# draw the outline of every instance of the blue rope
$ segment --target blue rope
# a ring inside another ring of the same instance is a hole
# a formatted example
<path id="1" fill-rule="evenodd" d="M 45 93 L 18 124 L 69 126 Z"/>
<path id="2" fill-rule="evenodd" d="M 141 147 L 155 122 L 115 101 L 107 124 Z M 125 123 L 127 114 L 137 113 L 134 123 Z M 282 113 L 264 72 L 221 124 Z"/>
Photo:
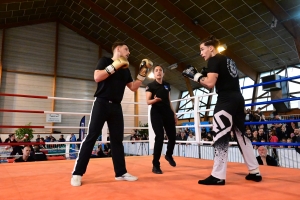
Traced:
<path id="1" fill-rule="evenodd" d="M 262 102 L 258 102 L 247 104 L 244 105 L 246 106 L 260 105 L 264 104 L 277 103 L 289 101 L 300 100 L 300 97 L 296 97 L 294 98 L 290 98 L 282 99 L 267 101 Z"/>
<path id="2" fill-rule="evenodd" d="M 300 146 L 300 143 L 285 143 L 279 142 L 281 143 L 267 142 L 252 142 L 253 145 L 260 145 L 262 146 L 267 145 L 282 146 Z"/>
<path id="3" fill-rule="evenodd" d="M 268 121 L 252 122 L 245 122 L 245 125 L 254 125 L 269 124 L 278 124 L 282 123 L 295 122 L 299 122 L 300 120 L 300 119 L 295 119 L 297 120 L 274 120 Z"/>
<path id="4" fill-rule="evenodd" d="M 257 84 L 252 85 L 248 86 L 241 87 L 241 89 L 245 89 L 259 86 L 270 84 L 280 82 L 291 80 L 300 78 L 300 76 L 293 76 L 295 77 L 286 78 L 278 80 L 271 81 Z"/>

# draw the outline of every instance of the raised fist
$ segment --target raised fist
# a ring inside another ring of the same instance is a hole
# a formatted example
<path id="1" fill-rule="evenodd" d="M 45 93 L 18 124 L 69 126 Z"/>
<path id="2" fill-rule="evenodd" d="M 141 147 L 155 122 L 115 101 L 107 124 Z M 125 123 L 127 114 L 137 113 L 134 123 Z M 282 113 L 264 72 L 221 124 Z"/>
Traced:
<path id="1" fill-rule="evenodd" d="M 143 59 L 140 65 L 140 68 L 139 73 L 137 77 L 137 79 L 142 81 L 145 80 L 146 77 L 149 69 L 150 68 L 153 66 L 153 62 L 151 60 L 147 59 Z"/>
<path id="2" fill-rule="evenodd" d="M 105 68 L 106 72 L 110 75 L 114 73 L 118 70 L 122 68 L 123 69 L 127 68 L 129 67 L 129 63 L 127 59 L 126 58 L 121 56 L 122 57 L 117 58 L 119 59 L 114 60 L 114 62 L 110 65 Z"/>

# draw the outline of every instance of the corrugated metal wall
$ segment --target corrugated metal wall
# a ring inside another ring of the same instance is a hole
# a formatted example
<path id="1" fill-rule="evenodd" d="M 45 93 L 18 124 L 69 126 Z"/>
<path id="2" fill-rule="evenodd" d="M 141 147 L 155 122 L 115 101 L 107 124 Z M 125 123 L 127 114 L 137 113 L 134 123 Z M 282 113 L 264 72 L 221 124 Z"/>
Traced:
<path id="1" fill-rule="evenodd" d="M 19 71 L 39 73 L 46 74 L 53 74 L 54 69 L 55 43 L 55 23 L 46 23 L 32 26 L 25 26 L 14 28 L 6 29 L 5 34 L 4 49 L 3 56 L 3 68 L 15 71 L 15 70 Z"/>
<path id="2" fill-rule="evenodd" d="M 47 23 L 43 24 L 6 29 L 3 54 L 3 65 L 2 84 L 0 90 L 1 93 L 25 94 L 38 95 L 53 96 L 55 56 L 56 23 Z M 96 84 L 93 79 L 93 75 L 98 59 L 98 46 L 65 27 L 59 24 L 58 43 L 58 63 L 57 61 L 56 97 L 61 97 L 87 99 L 92 99 L 96 88 Z M 52 111 L 52 100 L 14 97 L 6 97 L 0 96 L 0 108 L 5 109 L 33 110 Z M 46 126 L 52 123 L 46 123 L 46 114 L 6 113 L 0 112 L 0 123 L 3 125 L 24 125 L 30 122 L 34 125 Z M 54 111 L 77 112 L 90 113 L 92 102 L 69 101 L 55 100 Z M 54 123 L 55 126 L 78 126 L 82 115 L 62 115 L 62 123 Z M 123 100 L 125 102 L 134 102 L 134 93 L 126 87 Z M 122 104 L 123 114 L 134 114 L 134 104 Z M 134 127 L 134 117 L 124 117 L 125 127 Z M 145 88 L 139 88 L 138 98 L 140 102 L 145 103 Z M 147 105 L 139 105 L 139 114 L 147 114 Z M 54 129 L 64 133 L 68 133 L 72 132 L 77 133 L 78 129 Z M 50 133 L 51 129 L 35 129 L 35 133 Z M 16 129 L 0 129 L 1 133 L 12 133 Z M 107 52 L 103 50 L 101 55 L 111 57 L 111 53 Z M 129 68 L 135 81 L 134 67 Z M 147 123 L 147 118 L 142 117 L 138 120 Z M 86 124 L 88 124 L 89 116 L 86 116 Z M 0 30 L 0 38 L 2 38 L 2 30 Z M 6 138 L 6 135 L 2 135 L 2 139 Z M 130 133 L 129 129 L 124 133 Z"/>
<path id="3" fill-rule="evenodd" d="M 99 50 L 97 45 L 93 43 L 69 29 L 62 25 L 59 25 L 58 56 L 58 63 L 57 76 L 66 76 L 73 77 L 90 79 L 92 80 L 96 64 L 98 60 L 98 52 Z"/>

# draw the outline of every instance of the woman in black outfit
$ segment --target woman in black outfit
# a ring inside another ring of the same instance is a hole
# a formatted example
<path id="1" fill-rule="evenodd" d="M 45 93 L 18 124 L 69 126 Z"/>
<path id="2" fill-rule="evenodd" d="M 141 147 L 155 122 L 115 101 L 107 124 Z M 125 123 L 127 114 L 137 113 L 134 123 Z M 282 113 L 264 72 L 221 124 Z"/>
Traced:
<path id="1" fill-rule="evenodd" d="M 175 112 L 170 101 L 170 91 L 171 89 L 169 83 L 163 81 L 164 71 L 162 67 L 158 65 L 153 70 L 155 80 L 147 85 L 146 90 L 146 96 L 147 104 L 152 106 L 150 113 L 152 127 L 155 133 L 155 139 L 153 159 L 152 163 L 153 167 L 152 172 L 156 174 L 162 174 L 162 170 L 160 168 L 160 162 L 159 162 L 162 150 L 164 137 L 164 129 L 168 138 L 168 143 L 165 158 L 171 166 L 175 167 L 176 164 L 172 156 L 175 144 L 176 136 L 176 129 L 177 117 Z"/>

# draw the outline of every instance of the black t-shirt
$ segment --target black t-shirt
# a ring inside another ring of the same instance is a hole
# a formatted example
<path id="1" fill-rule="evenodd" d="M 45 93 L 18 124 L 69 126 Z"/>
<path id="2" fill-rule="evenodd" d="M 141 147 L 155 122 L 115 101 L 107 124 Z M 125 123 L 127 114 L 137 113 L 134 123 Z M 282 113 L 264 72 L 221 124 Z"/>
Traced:
<path id="1" fill-rule="evenodd" d="M 122 101 L 126 85 L 131 82 L 133 82 L 130 71 L 127 67 L 126 69 L 121 69 L 117 71 L 104 80 L 99 82 L 98 83 L 97 89 L 94 95 L 95 97 L 102 98 L 109 100 L 115 103 L 119 103 Z M 109 65 L 113 63 L 113 59 L 106 57 L 102 57 L 98 62 L 97 67 L 96 65 L 96 70 L 102 70 L 106 68 Z"/>
<path id="2" fill-rule="evenodd" d="M 162 106 L 166 106 L 170 108 L 169 92 L 171 91 L 170 84 L 164 81 L 163 80 L 162 84 L 158 83 L 155 79 L 154 81 L 148 84 L 146 88 L 146 92 L 151 92 L 152 94 L 151 99 L 154 99 L 154 95 L 155 96 L 162 99 L 162 101 L 153 104 L 151 105 L 155 107 L 157 106 L 161 107 Z"/>
<path id="3" fill-rule="evenodd" d="M 238 75 L 238 71 L 234 61 L 231 59 L 225 56 L 220 54 L 217 54 L 213 57 L 209 58 L 207 66 L 207 72 L 216 73 L 218 74 L 218 78 L 215 86 L 216 88 L 216 93 L 220 94 L 220 93 L 224 92 L 228 92 L 235 91 L 240 92 L 239 79 Z"/>
<path id="4" fill-rule="evenodd" d="M 36 160 L 31 156 L 30 155 L 26 161 L 24 161 L 22 156 L 14 160 L 14 162 L 33 162 Z"/>
<path id="5" fill-rule="evenodd" d="M 34 152 L 34 157 L 36 161 L 43 161 L 47 160 L 47 157 L 44 152 L 38 151 L 36 152 Z"/>

